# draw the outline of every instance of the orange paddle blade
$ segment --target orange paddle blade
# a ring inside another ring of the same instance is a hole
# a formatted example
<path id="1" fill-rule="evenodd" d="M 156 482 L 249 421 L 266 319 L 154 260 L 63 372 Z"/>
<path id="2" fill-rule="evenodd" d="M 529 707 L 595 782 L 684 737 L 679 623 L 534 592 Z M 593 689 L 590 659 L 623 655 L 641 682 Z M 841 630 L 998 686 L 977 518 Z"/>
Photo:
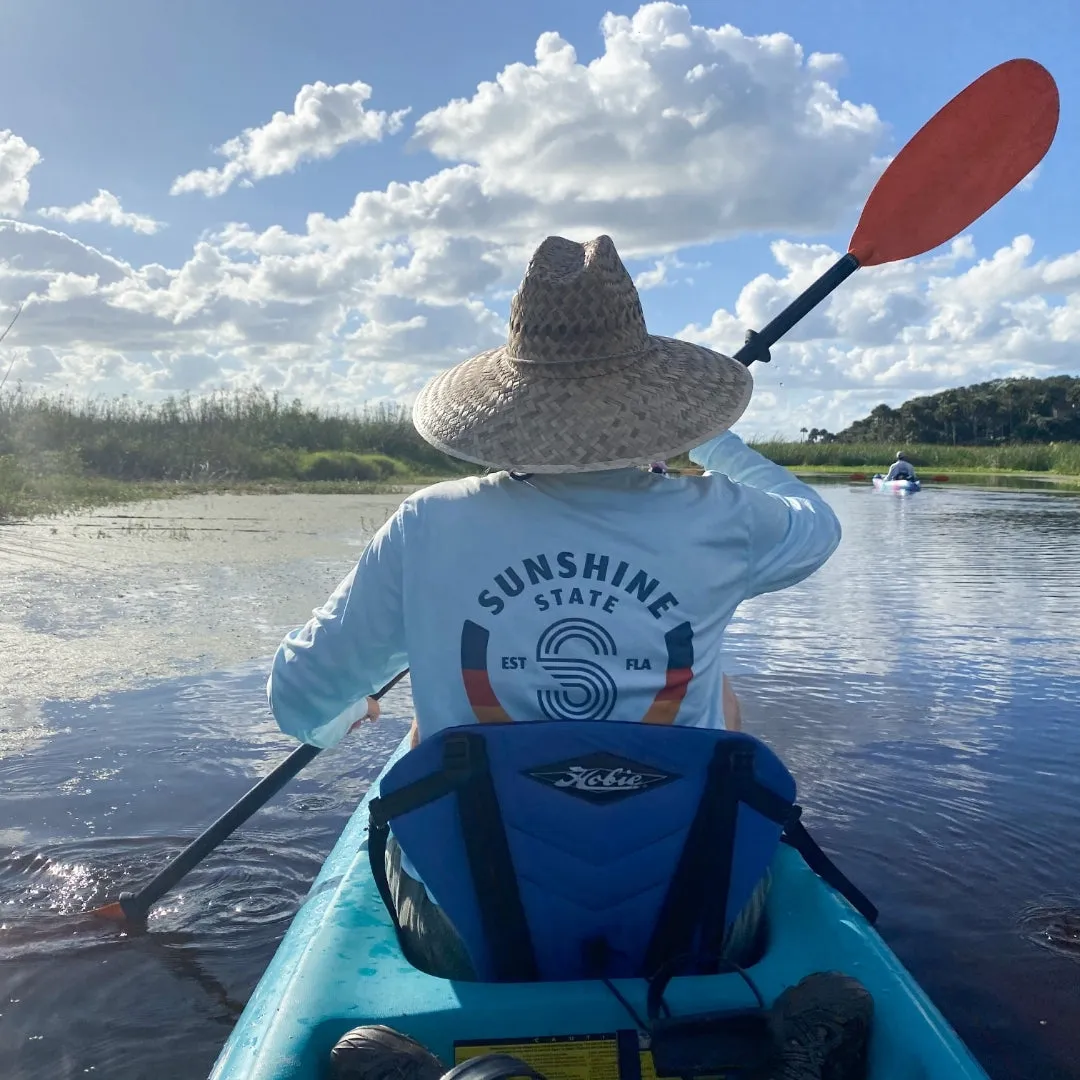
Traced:
<path id="1" fill-rule="evenodd" d="M 905 259 L 936 248 L 963 231 L 1026 177 L 1044 157 L 1055 137 L 1059 116 L 1059 95 L 1054 79 L 1046 69 L 1031 59 L 1014 59 L 992 68 L 955 97 L 927 122 L 904 147 L 877 182 L 865 206 L 847 250 L 865 267 Z"/>
<path id="2" fill-rule="evenodd" d="M 128 918 L 123 909 L 119 903 L 113 903 L 94 909 L 88 913 L 92 916 L 118 922 L 127 922 Z"/>

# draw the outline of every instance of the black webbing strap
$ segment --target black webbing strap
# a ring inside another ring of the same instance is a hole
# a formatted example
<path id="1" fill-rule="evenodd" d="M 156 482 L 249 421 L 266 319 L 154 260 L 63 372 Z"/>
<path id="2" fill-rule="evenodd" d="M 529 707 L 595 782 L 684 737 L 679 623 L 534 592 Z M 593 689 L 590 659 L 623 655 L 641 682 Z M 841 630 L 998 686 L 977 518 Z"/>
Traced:
<path id="1" fill-rule="evenodd" d="M 752 771 L 752 758 L 749 751 L 743 751 L 749 759 L 749 767 L 738 772 L 734 778 L 738 788 L 739 801 L 777 825 L 787 826 L 793 818 L 798 816 L 798 810 L 791 801 L 786 799 L 767 788 L 757 780 Z"/>
<path id="2" fill-rule="evenodd" d="M 395 904 L 386 878 L 385 857 L 390 821 L 450 794 L 455 794 L 467 860 L 476 897 L 481 924 L 497 981 L 528 981 L 537 978 L 535 956 L 489 764 L 485 739 L 479 735 L 459 731 L 445 738 L 442 769 L 374 800 L 369 805 L 369 856 L 373 878 L 406 952 Z"/>
<path id="3" fill-rule="evenodd" d="M 726 928 L 726 914 L 740 801 L 778 825 L 787 825 L 795 811 L 792 803 L 764 787 L 754 776 L 754 751 L 749 747 L 735 747 L 724 741 L 715 747 L 699 806 L 646 953 L 645 970 L 652 973 L 680 954 L 720 955 Z M 702 934 L 699 949 L 693 949 L 698 928 Z"/>
<path id="4" fill-rule="evenodd" d="M 838 892 L 873 926 L 878 917 L 878 909 L 838 868 L 808 833 L 797 814 L 787 824 L 782 840 L 798 851 L 811 870 Z"/>
<path id="5" fill-rule="evenodd" d="M 386 849 L 389 830 L 387 822 L 377 820 L 369 811 L 375 800 L 369 806 L 368 839 L 368 850 L 371 873 L 387 912 L 392 920 L 402 950 L 408 952 L 403 936 L 395 902 L 390 890 L 385 867 Z"/>
<path id="6" fill-rule="evenodd" d="M 457 801 L 467 858 L 475 891 L 485 938 L 487 943 L 496 981 L 536 981 L 538 973 L 533 946 L 488 759 L 486 740 L 478 734 L 462 733 L 451 738 L 459 738 L 466 744 L 465 751 L 468 755 L 469 780 L 458 789 Z"/>
<path id="7" fill-rule="evenodd" d="M 693 952 L 694 939 L 702 923 L 706 904 L 721 904 L 730 886 L 731 861 L 736 823 L 737 794 L 731 781 L 734 768 L 734 755 L 731 743 L 721 742 L 715 747 L 698 807 L 655 926 L 644 960 L 645 972 L 654 972 L 673 957 Z"/>
<path id="8" fill-rule="evenodd" d="M 368 850 L 371 873 L 387 912 L 392 920 L 400 947 L 411 963 L 409 942 L 405 936 L 398 916 L 396 903 L 390 889 L 386 871 L 386 853 L 390 819 L 430 803 L 455 791 L 461 778 L 450 774 L 445 769 L 406 786 L 398 791 L 375 797 L 368 805 Z"/>
<path id="9" fill-rule="evenodd" d="M 375 797 L 369 805 L 369 820 L 386 823 L 395 818 L 424 806 L 458 790 L 465 777 L 448 769 L 444 751 L 444 763 L 442 769 L 407 785 L 397 791 Z"/>
<path id="10" fill-rule="evenodd" d="M 446 752 L 444 747 L 444 765 L 443 769 L 393 792 L 372 799 L 368 808 L 368 849 L 371 872 L 385 907 L 393 922 L 399 941 L 404 951 L 408 952 L 387 878 L 385 862 L 390 820 L 435 801 L 455 791 L 464 778 L 446 769 Z"/>

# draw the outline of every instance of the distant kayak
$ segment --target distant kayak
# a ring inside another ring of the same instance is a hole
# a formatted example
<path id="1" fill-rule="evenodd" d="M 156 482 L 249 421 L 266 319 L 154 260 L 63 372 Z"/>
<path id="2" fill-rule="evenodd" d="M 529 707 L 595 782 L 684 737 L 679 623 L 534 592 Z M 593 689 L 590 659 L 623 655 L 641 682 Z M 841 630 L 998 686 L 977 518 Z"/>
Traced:
<path id="1" fill-rule="evenodd" d="M 906 479 L 886 480 L 883 475 L 877 474 L 871 480 L 876 491 L 887 490 L 902 492 L 916 492 L 921 490 L 921 483 L 918 479 L 912 480 Z"/>

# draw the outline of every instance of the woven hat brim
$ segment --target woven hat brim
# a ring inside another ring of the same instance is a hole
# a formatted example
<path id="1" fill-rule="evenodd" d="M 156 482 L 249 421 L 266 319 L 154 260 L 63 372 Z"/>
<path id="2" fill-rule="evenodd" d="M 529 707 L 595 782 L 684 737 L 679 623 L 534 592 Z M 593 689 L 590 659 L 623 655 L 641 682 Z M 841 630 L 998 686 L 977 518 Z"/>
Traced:
<path id="1" fill-rule="evenodd" d="M 753 392 L 753 379 L 746 365 L 696 344 L 650 335 L 648 348 L 635 356 L 577 363 L 533 364 L 512 360 L 505 346 L 482 353 L 431 379 L 421 392 L 413 409 L 414 424 L 422 438 L 447 454 L 478 465 L 536 473 L 567 473 L 621 468 L 677 456 L 728 430 L 745 411 Z"/>

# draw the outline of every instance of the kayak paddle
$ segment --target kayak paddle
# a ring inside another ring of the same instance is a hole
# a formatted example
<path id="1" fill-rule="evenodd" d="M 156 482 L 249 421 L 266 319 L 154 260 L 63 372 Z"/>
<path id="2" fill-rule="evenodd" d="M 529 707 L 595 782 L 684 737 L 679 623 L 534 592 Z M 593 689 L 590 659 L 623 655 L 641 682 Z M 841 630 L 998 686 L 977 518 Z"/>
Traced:
<path id="1" fill-rule="evenodd" d="M 1058 126 L 1059 98 L 1055 80 L 1043 66 L 1030 59 L 1014 59 L 993 67 L 945 105 L 902 149 L 874 186 L 849 243 L 848 252 L 759 332 L 748 331 L 745 344 L 733 356 L 745 365 L 770 359 L 769 348 L 860 267 L 903 260 L 932 250 L 958 235 L 1028 176 L 1049 150 Z"/>
<path id="2" fill-rule="evenodd" d="M 734 356 L 745 365 L 770 359 L 769 348 L 858 268 L 901 260 L 930 251 L 958 235 L 1022 181 L 1047 153 L 1056 132 L 1059 113 L 1059 96 L 1053 77 L 1034 60 L 1016 59 L 992 68 L 948 103 L 908 142 L 874 186 L 844 256 L 760 332 L 748 331 L 746 343 Z M 321 751 L 305 743 L 265 777 L 137 893 L 121 892 L 118 902 L 95 909 L 91 914 L 119 921 L 143 921 L 151 906 L 288 782 Z M 404 676 L 404 671 L 374 695 L 378 699 Z"/>
<path id="3" fill-rule="evenodd" d="M 145 920 L 151 906 L 267 802 L 320 752 L 321 748 L 303 743 L 190 844 L 137 893 L 121 892 L 118 901 L 92 910 L 89 914 L 114 921 L 139 923 Z M 406 668 L 372 696 L 376 700 L 381 698 L 408 673 Z"/>

